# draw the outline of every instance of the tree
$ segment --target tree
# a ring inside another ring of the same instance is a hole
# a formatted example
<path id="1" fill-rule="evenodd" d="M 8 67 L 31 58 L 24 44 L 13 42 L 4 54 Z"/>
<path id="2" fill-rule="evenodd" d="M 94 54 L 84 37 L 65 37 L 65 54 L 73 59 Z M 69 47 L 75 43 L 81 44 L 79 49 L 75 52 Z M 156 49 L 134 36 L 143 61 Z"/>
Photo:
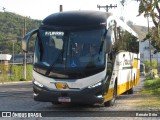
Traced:
<path id="1" fill-rule="evenodd" d="M 147 60 L 145 62 L 145 66 L 147 73 L 149 71 L 150 67 L 150 62 L 151 61 Z M 152 60 L 152 68 L 155 69 L 156 69 L 158 64 L 156 60 Z"/>
<path id="2" fill-rule="evenodd" d="M 141 0 L 139 6 L 139 14 L 138 16 L 142 14 L 143 13 L 144 13 L 144 17 L 147 17 L 149 14 L 155 26 L 153 27 L 152 28 L 148 34 L 147 34 L 145 39 L 143 40 L 150 39 L 151 41 L 152 46 L 156 49 L 154 52 L 155 53 L 160 52 L 160 0 Z"/>
<path id="3" fill-rule="evenodd" d="M 0 12 L 0 51 L 4 51 L 1 53 L 8 54 L 12 54 L 13 52 L 13 44 L 12 40 L 17 40 L 14 45 L 14 53 L 17 54 L 21 52 L 21 41 L 23 36 L 24 24 L 24 17 L 14 13 L 8 12 Z M 26 33 L 33 29 L 34 29 L 38 28 L 41 22 L 40 20 L 35 20 L 28 18 L 26 18 Z M 32 51 L 34 50 L 34 45 L 35 39 L 32 39 L 29 48 L 29 50 Z"/>
<path id="4" fill-rule="evenodd" d="M 156 69 L 157 67 L 157 61 L 156 60 L 152 60 L 152 65 L 153 69 Z"/>
<path id="5" fill-rule="evenodd" d="M 150 67 L 150 62 L 151 61 L 147 60 L 145 62 L 145 69 L 147 70 L 144 70 L 148 72 Z"/>

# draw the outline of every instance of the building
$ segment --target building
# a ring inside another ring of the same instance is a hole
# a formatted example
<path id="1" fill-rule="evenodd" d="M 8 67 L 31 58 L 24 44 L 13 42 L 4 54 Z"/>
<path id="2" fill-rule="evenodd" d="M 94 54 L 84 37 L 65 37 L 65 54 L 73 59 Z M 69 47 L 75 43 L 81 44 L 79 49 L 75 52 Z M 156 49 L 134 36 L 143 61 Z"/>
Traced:
<path id="1" fill-rule="evenodd" d="M 7 65 L 8 65 L 10 60 L 12 56 L 13 55 L 5 54 L 0 54 L 0 64 Z"/>
<path id="2" fill-rule="evenodd" d="M 9 63 L 12 64 L 23 64 L 24 58 L 24 54 L 15 54 L 14 56 L 14 60 L 13 57 L 10 59 Z M 26 63 L 28 64 L 32 64 L 33 62 L 33 53 L 27 53 L 26 56 Z"/>
<path id="3" fill-rule="evenodd" d="M 140 49 L 140 56 L 141 62 L 143 62 L 147 60 L 150 60 L 150 53 L 149 44 L 149 40 L 145 40 L 147 41 L 142 42 L 144 41 L 140 41 L 140 47 L 139 45 Z M 156 50 L 152 47 L 154 46 L 151 46 L 151 58 L 152 60 L 156 60 L 159 66 L 160 64 L 160 53 L 158 53 L 154 54 L 154 50 Z"/>

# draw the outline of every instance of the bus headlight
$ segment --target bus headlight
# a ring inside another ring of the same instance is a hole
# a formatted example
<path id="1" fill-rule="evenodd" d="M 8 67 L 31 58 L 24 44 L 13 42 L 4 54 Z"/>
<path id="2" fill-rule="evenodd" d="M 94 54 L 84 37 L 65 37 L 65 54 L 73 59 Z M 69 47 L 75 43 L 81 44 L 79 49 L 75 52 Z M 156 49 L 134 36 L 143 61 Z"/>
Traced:
<path id="1" fill-rule="evenodd" d="M 88 88 L 94 88 L 99 86 L 103 84 L 100 82 L 97 83 L 89 86 Z"/>
<path id="2" fill-rule="evenodd" d="M 42 84 L 37 81 L 34 81 L 33 83 L 38 86 L 42 88 L 44 86 Z"/>

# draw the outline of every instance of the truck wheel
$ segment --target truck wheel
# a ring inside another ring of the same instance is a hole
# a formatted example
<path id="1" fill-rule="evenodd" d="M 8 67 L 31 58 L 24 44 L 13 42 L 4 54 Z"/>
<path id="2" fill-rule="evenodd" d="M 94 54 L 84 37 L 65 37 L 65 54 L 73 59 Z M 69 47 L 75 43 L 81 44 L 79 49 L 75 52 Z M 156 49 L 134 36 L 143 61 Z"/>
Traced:
<path id="1" fill-rule="evenodd" d="M 115 102 L 117 94 L 117 89 L 116 84 L 114 85 L 113 98 L 112 99 L 106 102 L 104 102 L 104 106 L 109 107 L 109 106 L 113 106 Z"/>

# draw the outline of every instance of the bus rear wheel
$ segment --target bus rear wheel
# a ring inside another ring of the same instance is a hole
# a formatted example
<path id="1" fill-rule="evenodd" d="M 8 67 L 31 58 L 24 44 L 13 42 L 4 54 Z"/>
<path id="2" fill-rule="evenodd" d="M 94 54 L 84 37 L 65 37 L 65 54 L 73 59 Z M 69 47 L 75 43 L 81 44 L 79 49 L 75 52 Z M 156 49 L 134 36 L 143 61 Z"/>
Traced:
<path id="1" fill-rule="evenodd" d="M 130 89 L 126 92 L 129 94 L 133 94 L 134 93 L 133 88 Z"/>
<path id="2" fill-rule="evenodd" d="M 131 88 L 126 92 L 129 94 L 133 94 L 134 93 L 133 86 L 134 88 L 135 78 L 135 73 L 134 76 L 134 80 L 130 82 L 132 82 L 132 88 Z"/>
<path id="3" fill-rule="evenodd" d="M 115 104 L 117 93 L 117 88 L 115 83 L 113 93 L 113 98 L 110 100 L 106 102 L 104 102 L 104 106 L 109 107 L 109 106 L 113 106 Z"/>

